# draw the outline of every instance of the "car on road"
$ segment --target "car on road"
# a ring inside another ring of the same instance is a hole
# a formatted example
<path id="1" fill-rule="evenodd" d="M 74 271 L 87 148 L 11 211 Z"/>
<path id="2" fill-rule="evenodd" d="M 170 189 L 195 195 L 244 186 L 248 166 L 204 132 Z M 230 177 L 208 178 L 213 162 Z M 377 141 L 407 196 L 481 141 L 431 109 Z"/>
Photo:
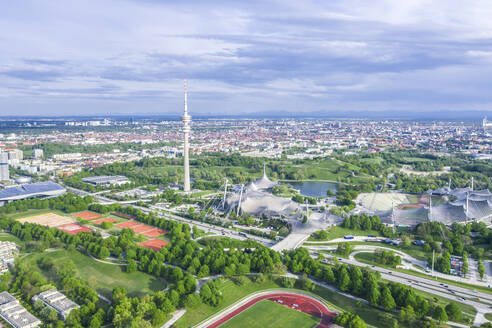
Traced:
<path id="1" fill-rule="evenodd" d="M 391 270 L 390 272 L 389 270 L 388 274 L 392 274 Z"/>

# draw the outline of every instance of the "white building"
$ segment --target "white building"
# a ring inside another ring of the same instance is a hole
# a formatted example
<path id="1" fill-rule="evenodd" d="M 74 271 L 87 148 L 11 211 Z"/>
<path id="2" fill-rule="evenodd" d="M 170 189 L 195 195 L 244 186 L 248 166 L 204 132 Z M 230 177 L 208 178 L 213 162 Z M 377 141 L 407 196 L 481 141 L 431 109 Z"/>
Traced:
<path id="1" fill-rule="evenodd" d="M 0 292 L 0 317 L 8 323 L 15 328 L 32 328 L 40 326 L 42 323 L 41 321 L 26 310 L 20 303 L 17 299 L 7 292 Z"/>
<path id="2" fill-rule="evenodd" d="M 80 308 L 76 303 L 69 299 L 62 293 L 56 290 L 47 290 L 33 297 L 32 300 L 34 302 L 38 300 L 42 301 L 45 305 L 52 308 L 65 320 L 69 314 L 73 309 Z"/>
<path id="3" fill-rule="evenodd" d="M 0 181 L 4 181 L 9 180 L 10 176 L 9 175 L 8 153 L 2 152 L 0 152 Z"/>
<path id="4" fill-rule="evenodd" d="M 44 153 L 45 152 L 41 149 L 34 149 L 33 154 L 33 155 L 35 159 L 39 159 L 43 157 Z"/>
<path id="5" fill-rule="evenodd" d="M 15 150 L 10 150 L 8 153 L 8 157 L 9 161 L 12 161 L 17 162 L 23 160 L 23 151 L 18 149 L 13 149 Z"/>

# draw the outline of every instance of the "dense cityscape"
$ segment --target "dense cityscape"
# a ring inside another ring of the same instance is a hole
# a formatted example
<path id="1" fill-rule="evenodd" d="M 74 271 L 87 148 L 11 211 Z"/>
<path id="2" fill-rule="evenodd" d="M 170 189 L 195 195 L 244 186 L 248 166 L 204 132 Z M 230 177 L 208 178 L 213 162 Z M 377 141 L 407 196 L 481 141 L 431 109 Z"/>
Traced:
<path id="1" fill-rule="evenodd" d="M 240 291 L 247 284 L 261 292 L 263 286 L 300 289 L 292 295 L 279 289 L 266 298 L 308 313 L 316 301 L 300 290 L 331 299 L 333 293 L 357 303 L 346 308 L 328 306 L 325 314 L 311 316 L 318 326 L 337 324 L 349 327 L 375 326 L 379 327 L 404 326 L 420 322 L 430 327 L 446 321 L 452 325 L 487 324 L 492 252 L 487 237 L 492 217 L 492 196 L 489 191 L 492 171 L 489 122 L 366 120 L 307 118 L 285 119 L 201 119 L 192 121 L 188 147 L 184 146 L 183 124 L 191 124 L 186 113 L 182 122 L 145 117 L 127 120 L 116 117 L 89 120 L 37 119 L 4 120 L 0 142 L 1 175 L 0 212 L 3 218 L 2 265 L 5 310 L 0 314 L 7 323 L 21 327 L 76 325 L 91 327 L 108 323 L 120 328 L 129 325 L 174 327 L 214 327 L 221 322 L 234 322 L 247 314 L 231 315 L 241 308 L 223 296 L 220 284 L 230 284 Z M 107 286 L 104 266 L 122 269 L 117 280 Z M 34 305 L 30 313 L 8 291 L 18 291 Z M 89 279 L 82 265 L 100 264 L 98 277 Z M 377 279 L 379 286 L 358 290 L 351 279 L 362 279 L 358 284 L 369 284 L 366 279 Z M 147 302 L 158 307 L 136 315 L 134 306 Z M 65 294 L 41 286 L 46 283 L 63 290 L 74 284 L 81 285 Z M 259 265 L 257 257 L 273 257 L 269 266 Z M 196 306 L 205 307 L 200 318 L 193 314 Z M 126 297 L 129 301 L 126 316 L 120 315 Z M 62 250 L 50 254 L 44 250 L 62 246 Z M 256 304 L 257 292 L 245 298 Z M 104 303 L 110 303 L 112 313 L 105 313 Z M 191 182 L 189 192 L 185 189 L 186 174 Z M 31 282 L 31 287 L 20 287 L 23 280 Z M 90 302 L 83 293 L 95 293 Z M 153 274 L 159 281 L 148 286 Z M 173 255 L 185 246 L 184 255 Z M 183 160 L 188 149 L 188 168 Z M 225 309 L 214 316 L 218 305 Z M 192 253 L 200 261 L 190 261 Z M 131 277 L 138 272 L 148 276 Z M 15 259 L 26 252 L 33 254 Z M 412 295 L 403 299 L 398 294 Z"/>
<path id="2" fill-rule="evenodd" d="M 492 42 L 492 3 L 478 0 L 390 1 L 201 1 L 71 0 L 62 2 L 26 0 L 0 2 L 0 185 L 0 328 L 460 328 L 492 328 L 492 120 Z"/>

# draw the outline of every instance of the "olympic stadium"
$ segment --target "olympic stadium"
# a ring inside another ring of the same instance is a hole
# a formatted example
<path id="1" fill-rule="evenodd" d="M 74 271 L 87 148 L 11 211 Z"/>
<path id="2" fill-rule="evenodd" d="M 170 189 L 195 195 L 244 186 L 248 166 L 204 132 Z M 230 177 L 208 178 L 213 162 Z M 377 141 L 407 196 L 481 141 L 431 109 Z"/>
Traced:
<path id="1" fill-rule="evenodd" d="M 411 194 L 394 192 L 386 193 L 378 193 L 360 194 L 356 201 L 357 206 L 355 211 L 378 215 L 384 223 L 391 224 L 398 226 L 414 226 L 422 222 L 441 222 L 447 225 L 450 225 L 455 222 L 462 223 L 473 221 L 479 221 L 484 222 L 488 225 L 491 224 L 492 214 L 492 193 L 488 190 L 473 190 L 470 188 L 460 188 L 456 189 L 442 188 L 441 189 L 429 191 L 423 194 Z"/>
<path id="2" fill-rule="evenodd" d="M 226 205 L 230 210 L 234 209 L 257 216 L 265 214 L 270 217 L 275 217 L 294 218 L 302 216 L 302 210 L 299 204 L 290 199 L 276 196 L 271 193 L 271 189 L 278 183 L 271 181 L 267 176 L 264 168 L 263 176 L 257 180 L 252 182 L 245 186 L 240 186 L 238 190 L 230 194 L 226 201 Z"/>

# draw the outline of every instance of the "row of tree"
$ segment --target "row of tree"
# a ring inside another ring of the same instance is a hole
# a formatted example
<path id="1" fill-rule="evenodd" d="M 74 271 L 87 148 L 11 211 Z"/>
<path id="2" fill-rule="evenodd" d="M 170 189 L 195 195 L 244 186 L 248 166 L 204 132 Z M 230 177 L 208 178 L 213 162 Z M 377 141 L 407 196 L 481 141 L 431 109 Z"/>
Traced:
<path id="1" fill-rule="evenodd" d="M 442 322 L 447 320 L 442 313 L 446 313 L 440 305 L 434 303 L 433 299 L 428 299 L 416 294 L 414 289 L 409 286 L 398 283 L 387 283 L 381 280 L 380 274 L 369 269 L 351 265 L 342 264 L 326 265 L 311 258 L 307 249 L 302 248 L 285 253 L 284 262 L 290 271 L 297 273 L 305 273 L 329 284 L 336 286 L 339 290 L 350 293 L 356 296 L 366 299 L 371 305 L 381 307 L 387 311 L 391 311 L 398 308 L 404 309 L 408 312 L 414 313 L 416 321 L 425 321 L 426 316 L 432 316 L 437 320 Z"/>

